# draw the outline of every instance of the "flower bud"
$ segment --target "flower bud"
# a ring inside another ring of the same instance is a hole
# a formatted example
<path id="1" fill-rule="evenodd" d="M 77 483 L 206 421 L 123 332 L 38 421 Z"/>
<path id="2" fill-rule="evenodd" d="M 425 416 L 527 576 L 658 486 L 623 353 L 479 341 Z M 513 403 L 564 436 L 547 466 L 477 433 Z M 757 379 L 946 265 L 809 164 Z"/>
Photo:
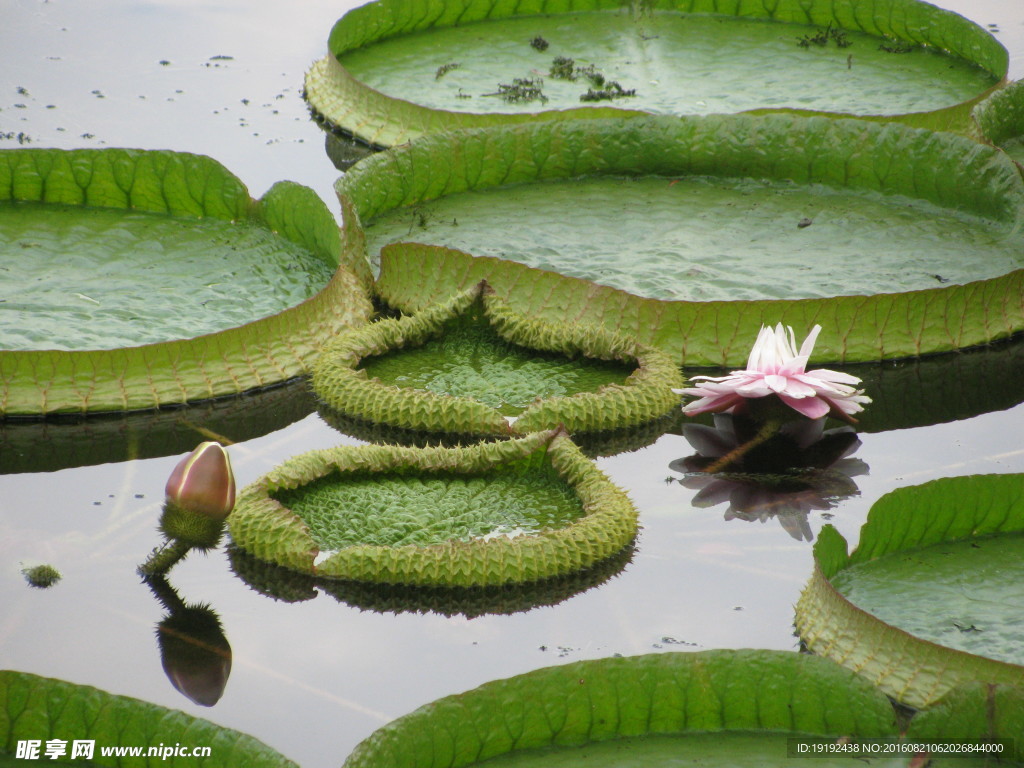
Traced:
<path id="1" fill-rule="evenodd" d="M 228 454 L 217 442 L 204 442 L 177 465 L 171 474 L 166 487 L 166 501 L 160 523 L 161 530 L 167 538 L 198 549 L 210 549 L 218 546 L 224 527 L 224 522 L 235 503 L 235 484 Z"/>
<path id="2" fill-rule="evenodd" d="M 223 521 L 233 508 L 235 501 L 235 483 L 229 457 L 224 448 L 216 442 L 208 441 L 202 443 L 176 466 L 169 477 L 166 487 L 167 502 L 181 509 L 203 515 L 212 519 Z"/>

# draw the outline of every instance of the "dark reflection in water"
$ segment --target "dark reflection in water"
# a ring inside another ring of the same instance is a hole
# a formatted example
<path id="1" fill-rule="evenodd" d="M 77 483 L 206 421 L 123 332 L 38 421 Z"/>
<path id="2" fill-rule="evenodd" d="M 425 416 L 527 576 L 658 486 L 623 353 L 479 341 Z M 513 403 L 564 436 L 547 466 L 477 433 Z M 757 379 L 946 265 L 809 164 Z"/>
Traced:
<path id="1" fill-rule="evenodd" d="M 298 573 L 258 559 L 235 546 L 227 548 L 232 571 L 245 583 L 262 594 L 284 602 L 296 602 L 314 599 L 319 591 L 332 596 L 339 602 L 363 610 L 385 613 L 432 613 L 447 617 L 460 616 L 475 618 L 486 615 L 506 615 L 529 611 L 540 606 L 554 606 L 576 595 L 597 587 L 618 575 L 630 563 L 636 548 L 630 545 L 614 555 L 585 570 L 537 582 L 502 586 L 455 588 L 386 585 L 317 578 Z"/>
<path id="2" fill-rule="evenodd" d="M 282 428 L 301 419 L 316 408 L 307 380 L 303 378 L 263 390 L 200 402 L 188 406 L 138 412 L 38 419 L 0 420 L 0 474 L 31 472 L 50 472 L 66 468 L 176 455 L 190 451 L 202 440 L 217 440 L 227 444 L 249 440 Z"/>
<path id="3" fill-rule="evenodd" d="M 167 612 L 157 625 L 156 634 L 163 669 L 174 688 L 191 701 L 201 706 L 212 707 L 221 699 L 226 687 L 232 664 L 232 651 L 217 613 L 209 606 L 202 604 L 186 604 L 163 576 L 145 578 L 144 581 Z"/>
<path id="4" fill-rule="evenodd" d="M 812 541 L 813 535 L 808 518 L 809 512 L 833 509 L 841 500 L 859 494 L 854 477 L 868 474 L 868 467 L 862 460 L 849 457 L 862 445 L 854 429 L 848 426 L 825 429 L 827 418 L 794 420 L 781 426 L 778 432 L 723 466 L 720 461 L 757 438 L 760 425 L 743 415 L 714 414 L 714 428 L 698 423 L 683 426 L 683 435 L 698 453 L 671 462 L 668 468 L 684 474 L 682 478 L 670 478 L 687 488 L 699 491 L 690 501 L 694 507 L 705 508 L 728 502 L 725 520 L 765 521 L 774 518 L 795 540 Z M 707 471 L 713 466 L 721 466 L 717 471 Z"/>
<path id="5" fill-rule="evenodd" d="M 317 409 L 322 419 L 341 433 L 372 443 L 384 443 L 418 447 L 435 446 L 453 447 L 501 439 L 467 434 L 429 432 L 377 424 L 352 418 L 341 414 L 322 402 Z M 640 449 L 653 444 L 665 433 L 678 431 L 685 419 L 679 409 L 674 409 L 670 413 L 641 425 L 634 427 L 596 432 L 572 434 L 572 439 L 587 457 L 611 456 Z"/>

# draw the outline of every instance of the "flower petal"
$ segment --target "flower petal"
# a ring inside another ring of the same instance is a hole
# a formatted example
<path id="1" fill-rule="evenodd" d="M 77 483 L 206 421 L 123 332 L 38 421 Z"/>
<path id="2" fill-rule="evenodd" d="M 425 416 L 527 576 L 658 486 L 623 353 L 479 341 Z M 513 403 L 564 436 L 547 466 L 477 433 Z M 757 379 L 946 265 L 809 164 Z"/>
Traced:
<path id="1" fill-rule="evenodd" d="M 784 403 L 805 416 L 812 419 L 817 419 L 829 413 L 830 409 L 829 403 L 819 397 L 803 398 L 794 398 L 784 394 L 780 394 L 779 397 Z"/>

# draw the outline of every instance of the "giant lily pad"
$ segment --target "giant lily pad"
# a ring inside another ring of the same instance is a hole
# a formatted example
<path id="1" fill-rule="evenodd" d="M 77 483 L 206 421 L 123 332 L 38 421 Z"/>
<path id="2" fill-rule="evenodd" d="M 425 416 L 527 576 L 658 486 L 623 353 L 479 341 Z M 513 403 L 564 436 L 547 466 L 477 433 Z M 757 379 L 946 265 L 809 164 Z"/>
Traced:
<path id="1" fill-rule="evenodd" d="M 546 579 L 592 566 L 624 549 L 636 535 L 636 513 L 626 496 L 580 453 L 563 431 L 555 430 L 517 439 L 462 448 L 410 448 L 390 446 L 345 446 L 303 454 L 288 461 L 243 490 L 228 521 L 234 543 L 256 557 L 308 574 L 347 580 L 439 586 L 479 586 Z"/>
<path id="2" fill-rule="evenodd" d="M 443 304 L 411 317 L 384 320 L 341 335 L 327 346 L 314 367 L 313 388 L 335 410 L 371 423 L 438 432 L 473 434 L 524 434 L 563 425 L 571 431 L 589 432 L 636 425 L 664 415 L 679 403 L 671 388 L 683 386 L 678 366 L 667 354 L 596 326 L 554 325 L 517 315 L 482 282 Z"/>
<path id="3" fill-rule="evenodd" d="M 1003 149 L 1017 162 L 1024 163 L 1024 81 L 1016 81 L 993 93 L 973 109 L 972 114 L 976 128 L 983 139 Z"/>
<path id="4" fill-rule="evenodd" d="M 537 670 L 433 702 L 384 726 L 359 745 L 344 764 L 346 768 L 459 768 L 466 766 L 640 766 L 698 765 L 709 766 L 788 766 L 787 739 L 821 737 L 894 738 L 897 732 L 893 710 L 884 696 L 851 673 L 823 659 L 793 653 L 755 650 L 727 651 L 715 650 L 695 653 L 669 653 L 585 661 Z"/>
<path id="5" fill-rule="evenodd" d="M 688 365 L 741 365 L 761 324 L 781 322 L 797 328 L 824 327 L 815 352 L 823 361 L 854 362 L 922 355 L 986 343 L 1024 329 L 1021 213 L 1024 209 L 1024 184 L 1014 164 L 1001 152 L 961 137 L 889 124 L 769 115 L 571 121 L 477 130 L 430 136 L 363 161 L 337 183 L 352 249 L 366 247 L 372 263 L 380 259 L 379 295 L 400 310 L 415 312 L 483 279 L 518 312 L 552 321 L 600 324 L 666 350 Z M 715 203 L 716 208 L 690 207 L 692 199 Z"/>
<path id="6" fill-rule="evenodd" d="M 17 149 L 0 151 L 0 257 L 5 276 L 2 309 L 5 331 L 0 352 L 0 415 L 135 410 L 236 393 L 277 383 L 301 374 L 325 335 L 367 321 L 371 307 L 350 270 L 339 262 L 343 254 L 333 217 L 312 190 L 290 182 L 278 182 L 260 201 L 253 201 L 240 181 L 209 157 L 161 151 Z"/>
<path id="7" fill-rule="evenodd" d="M 173 766 L 217 765 L 226 768 L 296 768 L 296 764 L 252 737 L 187 714 L 133 698 L 116 695 L 91 687 L 22 672 L 0 670 L 0 763 L 6 765 L 5 756 L 18 766 L 26 764 L 23 760 L 13 762 L 19 743 L 33 740 L 40 749 L 38 757 L 29 759 L 30 763 L 49 758 L 44 752 L 50 739 L 63 742 L 65 757 L 71 756 L 73 764 L 111 767 L 147 764 Z M 146 758 L 102 754 L 101 749 L 119 747 L 161 750 Z M 92 742 L 93 752 L 88 763 L 72 752 L 76 741 Z M 209 754 L 204 758 L 190 753 L 193 747 L 209 747 Z M 187 754 L 172 754 L 176 747 L 187 747 Z M 161 752 L 165 745 L 169 752 Z"/>
<path id="8" fill-rule="evenodd" d="M 742 3 L 713 0 L 674 0 L 662 3 L 542 0 L 527 5 L 484 0 L 378 0 L 348 12 L 331 30 L 328 55 L 313 65 L 306 78 L 306 96 L 313 110 L 329 127 L 375 146 L 390 146 L 439 130 L 553 118 L 561 120 L 608 115 L 623 111 L 684 115 L 774 110 L 891 117 L 933 127 L 966 129 L 969 107 L 1006 75 L 1007 53 L 992 36 L 964 18 L 917 0 L 877 0 L 840 4 L 825 0 L 782 0 L 770 3 Z"/>
<path id="9" fill-rule="evenodd" d="M 930 705 L 956 686 L 972 682 L 1024 685 L 1024 645 L 1021 641 L 1019 609 L 1024 572 L 1020 556 L 1024 535 L 1024 475 L 987 475 L 944 479 L 888 493 L 873 506 L 856 550 L 848 556 L 846 542 L 830 525 L 823 529 L 815 545 L 815 571 L 797 606 L 796 625 L 803 642 L 812 650 L 854 669 L 894 698 L 915 707 Z"/>
<path id="10" fill-rule="evenodd" d="M 948 741 L 979 744 L 984 740 L 999 741 L 1002 748 L 998 751 L 988 751 L 989 756 L 998 756 L 999 762 L 1024 759 L 1024 745 L 1019 737 L 1024 731 L 1024 687 L 971 683 L 953 690 L 928 710 L 915 715 L 910 724 L 907 736 L 908 741 L 922 743 Z M 985 753 L 979 749 L 976 754 Z"/>

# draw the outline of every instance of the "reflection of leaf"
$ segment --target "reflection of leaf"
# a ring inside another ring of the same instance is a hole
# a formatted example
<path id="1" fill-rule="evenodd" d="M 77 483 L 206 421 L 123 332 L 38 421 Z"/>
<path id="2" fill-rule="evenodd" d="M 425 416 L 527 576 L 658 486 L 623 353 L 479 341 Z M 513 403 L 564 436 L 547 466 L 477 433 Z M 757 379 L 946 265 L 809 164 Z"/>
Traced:
<path id="1" fill-rule="evenodd" d="M 365 55 L 378 42 L 418 34 L 413 40 L 437 31 L 483 22 L 490 24 L 471 36 L 487 34 L 490 58 L 502 57 L 495 42 L 496 26 L 522 23 L 517 17 L 551 17 L 561 25 L 586 28 L 590 11 L 618 8 L 636 13 L 636 6 L 622 0 L 610 4 L 589 0 L 569 4 L 542 0 L 528 6 L 466 0 L 450 0 L 432 4 L 422 0 L 382 0 L 351 10 L 332 27 L 328 43 L 330 54 L 314 64 L 305 78 L 305 93 L 315 115 L 331 130 L 379 147 L 396 145 L 427 133 L 456 128 L 484 126 L 549 117 L 566 120 L 623 114 L 623 110 L 605 107 L 581 108 L 572 102 L 547 110 L 537 103 L 525 105 L 529 112 L 511 115 L 481 112 L 496 106 L 478 104 L 481 99 L 464 100 L 447 89 L 464 96 L 483 91 L 466 81 L 470 93 L 456 89 L 451 76 L 467 77 L 474 67 L 463 57 L 463 67 L 438 84 L 435 77 L 437 62 L 419 60 L 424 84 L 417 97 L 432 89 L 450 93 L 452 100 L 432 109 L 409 100 L 409 96 L 389 97 L 387 84 L 362 82 L 345 68 L 346 53 Z M 995 39 L 979 27 L 957 15 L 914 0 L 866 0 L 853 7 L 822 0 L 786 0 L 782 2 L 746 4 L 681 0 L 668 6 L 643 9 L 642 29 L 656 29 L 665 12 L 716 13 L 715 26 L 741 27 L 743 20 L 774 21 L 778 37 L 792 36 L 791 60 L 802 63 L 792 86 L 793 93 L 776 94 L 771 104 L 754 98 L 738 105 L 733 97 L 709 106 L 710 111 L 727 112 L 786 103 L 796 96 L 805 104 L 816 83 L 807 83 L 809 60 L 795 44 L 800 32 L 811 31 L 806 27 L 782 28 L 781 23 L 835 27 L 876 36 L 875 41 L 858 38 L 857 60 L 879 56 L 876 67 L 896 67 L 889 56 L 874 50 L 880 37 L 933 46 L 935 51 L 948 51 L 978 65 L 999 80 L 1006 74 L 1007 52 Z M 742 56 L 775 56 L 768 65 L 776 78 L 795 69 L 778 50 L 750 52 L 750 40 L 738 42 L 727 36 L 713 49 L 720 55 L 734 55 L 739 59 L 713 62 L 698 57 L 697 72 L 708 66 L 719 71 L 742 69 Z M 964 129 L 971 100 L 937 111 L 908 108 L 900 119 L 927 127 Z M 658 111 L 681 112 L 694 109 L 701 97 L 676 98 L 649 82 L 658 73 L 646 75 L 637 96 L 654 93 L 662 98 Z M 516 50 L 527 58 L 514 62 L 508 54 L 498 60 L 509 70 L 505 82 L 517 75 L 517 67 L 535 61 L 543 67 L 553 60 L 522 45 Z M 682 79 L 680 87 L 688 92 L 701 88 L 676 70 L 659 78 L 664 83 Z M 631 32 L 616 47 L 642 54 Z M 846 75 L 846 52 L 836 52 L 833 61 Z M 623 87 L 632 89 L 628 64 L 623 61 Z M 743 91 L 744 83 L 725 82 L 726 92 Z M 561 82 L 575 101 L 581 90 Z M 551 35 L 552 51 L 560 46 L 562 36 Z M 397 76 L 414 83 L 413 73 L 398 71 Z M 530 26 L 514 37 L 529 35 L 536 22 L 530 19 Z M 605 17 L 623 16 L 629 22 L 638 23 L 628 15 L 603 13 Z M 388 70 L 395 70 L 394 57 L 388 57 Z M 442 51 L 446 44 L 427 39 Z M 667 33 L 661 45 L 667 45 L 672 33 Z M 845 91 L 849 91 L 851 81 L 844 78 Z M 831 111 L 845 112 L 841 103 Z"/>
<path id="2" fill-rule="evenodd" d="M 383 727 L 358 746 L 345 764 L 345 768 L 394 768 L 416 766 L 459 768 L 510 753 L 549 748 L 563 752 L 564 764 L 583 764 L 572 761 L 589 744 L 636 736 L 634 749 L 659 748 L 658 743 L 644 741 L 643 736 L 680 736 L 676 746 L 685 750 L 685 734 L 703 732 L 758 731 L 759 740 L 745 742 L 750 749 L 785 751 L 785 733 L 832 736 L 855 735 L 866 739 L 893 736 L 896 730 L 892 709 L 884 696 L 851 673 L 823 659 L 799 654 L 756 650 L 656 654 L 579 662 L 541 669 L 512 678 L 487 683 L 474 690 L 435 701 Z M 728 741 L 730 736 L 723 732 L 718 739 Z M 750 733 L 736 734 L 749 740 Z"/>
<path id="3" fill-rule="evenodd" d="M 67 741 L 69 750 L 73 740 L 95 740 L 95 753 L 90 764 L 100 766 L 139 765 L 138 759 L 100 756 L 100 747 L 153 747 L 176 744 L 211 748 L 209 761 L 223 767 L 296 768 L 294 763 L 252 737 L 192 716 L 133 698 L 116 695 L 91 687 L 15 671 L 1 671 L 0 680 L 0 749 L 12 754 L 18 741 L 58 739 Z M 191 755 L 149 759 L 168 766 L 193 766 L 203 762 Z"/>
<path id="4" fill-rule="evenodd" d="M 228 550 L 232 571 L 249 586 L 264 595 L 287 602 L 296 602 L 315 598 L 320 590 L 338 601 L 362 610 L 384 613 L 426 613 L 473 618 L 485 615 L 508 615 L 529 611 L 540 606 L 553 606 L 600 585 L 620 572 L 632 559 L 634 548 L 630 546 L 591 567 L 569 574 L 527 584 L 509 584 L 484 587 L 423 587 L 334 580 L 306 576 L 254 558 L 237 547 L 229 546 Z"/>
<path id="5" fill-rule="evenodd" d="M 365 322 L 371 309 L 352 273 L 343 265 L 317 295 L 280 312 L 220 332 L 173 341 L 105 350 L 0 350 L 0 412 L 11 415 L 69 412 L 135 410 L 240 392 L 277 383 L 302 374 L 324 336 L 348 326 Z M 264 231 L 278 231 L 291 248 L 297 246 L 333 271 L 337 266 L 342 249 L 334 218 L 312 190 L 290 182 L 278 182 L 259 202 L 252 201 L 242 183 L 211 158 L 164 150 L 0 150 L 0 204 L 19 202 L 132 210 L 194 219 L 200 217 L 222 222 L 238 221 Z"/>
<path id="6" fill-rule="evenodd" d="M 858 548 L 847 556 L 845 540 L 830 525 L 824 528 L 815 547 L 816 569 L 797 606 L 796 626 L 806 646 L 860 672 L 890 695 L 912 706 L 927 706 L 958 685 L 973 681 L 1024 684 L 1017 611 L 1020 576 L 1019 544 L 1024 526 L 1024 475 L 991 475 L 950 478 L 894 491 L 875 503 L 861 532 Z M 877 610 L 889 618 L 891 624 L 872 614 Z"/>
<path id="7" fill-rule="evenodd" d="M 774 178 L 909 196 L 1013 225 L 1024 206 L 1024 185 L 1012 162 L 996 151 L 952 135 L 917 131 L 898 126 L 813 118 L 720 116 L 703 118 L 568 121 L 431 136 L 362 161 L 338 183 L 350 247 L 361 247 L 363 223 L 386 211 L 466 190 L 595 174 Z M 485 279 L 516 312 L 554 322 L 572 321 L 600 324 L 666 350 L 685 365 L 742 365 L 749 350 L 747 342 L 765 321 L 806 329 L 819 322 L 823 327 L 813 362 L 852 362 L 913 356 L 987 343 L 1024 328 L 1024 305 L 1020 302 L 1024 269 L 1000 277 L 909 292 L 819 299 L 696 302 L 655 300 L 500 259 L 411 243 L 385 247 L 376 290 L 390 305 L 407 312 L 419 311 Z"/>

